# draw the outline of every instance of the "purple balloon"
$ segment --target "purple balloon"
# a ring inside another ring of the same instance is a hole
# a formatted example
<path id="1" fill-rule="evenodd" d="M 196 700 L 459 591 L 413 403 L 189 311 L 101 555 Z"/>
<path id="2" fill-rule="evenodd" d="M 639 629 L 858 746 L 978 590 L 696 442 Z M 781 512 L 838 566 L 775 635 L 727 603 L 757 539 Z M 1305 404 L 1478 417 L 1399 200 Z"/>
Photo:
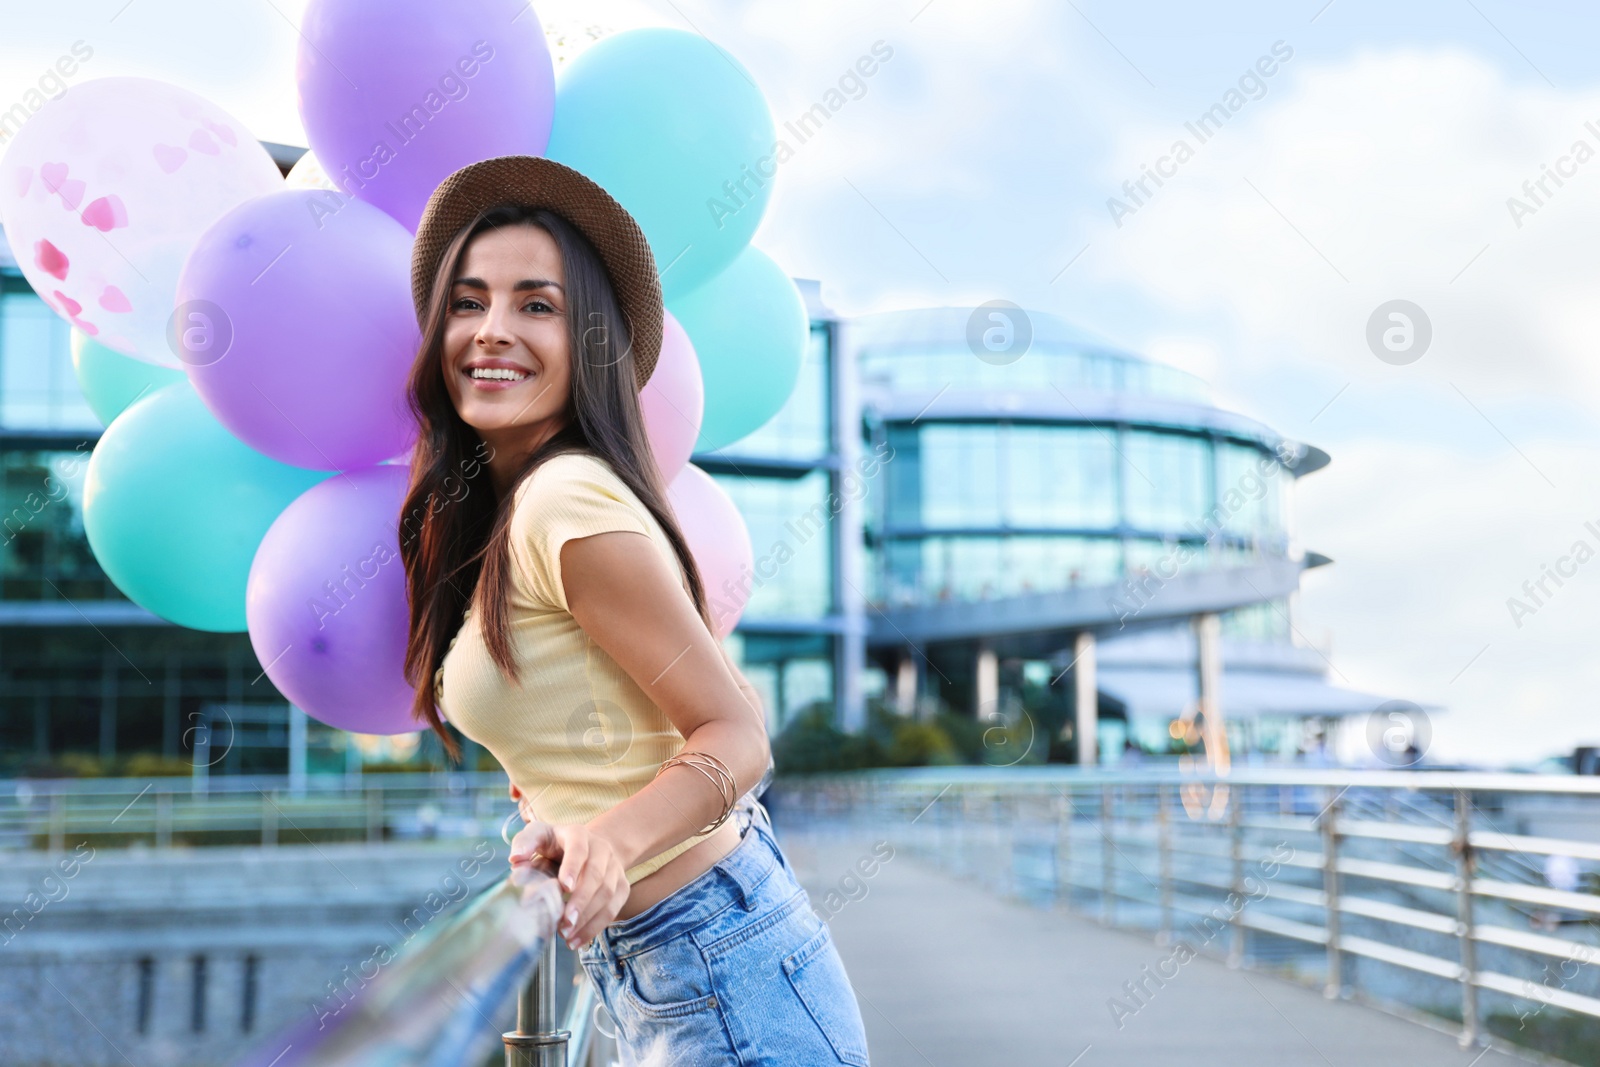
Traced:
<path id="1" fill-rule="evenodd" d="M 414 233 L 429 195 L 446 176 L 469 163 L 506 154 L 543 155 L 553 118 L 554 78 L 552 61 L 538 17 L 524 0 L 312 0 L 302 15 L 297 67 L 300 112 L 310 146 L 328 176 L 341 190 L 383 209 Z"/>
<path id="2" fill-rule="evenodd" d="M 318 471 L 366 467 L 404 451 L 415 440 L 416 424 L 405 403 L 407 379 L 421 340 L 410 295 L 409 268 L 411 234 L 381 210 L 324 190 L 285 189 L 248 200 L 219 219 L 201 237 L 189 255 L 179 279 L 173 341 L 192 383 L 212 413 L 243 443 L 281 462 Z"/>
<path id="3" fill-rule="evenodd" d="M 328 478 L 294 500 L 271 525 L 254 556 L 246 588 L 247 625 L 253 649 L 276 688 L 309 715 L 336 728 L 371 734 L 397 734 L 424 728 L 409 713 L 414 691 L 403 679 L 409 615 L 404 569 L 398 550 L 398 522 L 409 480 L 409 469 L 399 465 L 378 465 Z"/>

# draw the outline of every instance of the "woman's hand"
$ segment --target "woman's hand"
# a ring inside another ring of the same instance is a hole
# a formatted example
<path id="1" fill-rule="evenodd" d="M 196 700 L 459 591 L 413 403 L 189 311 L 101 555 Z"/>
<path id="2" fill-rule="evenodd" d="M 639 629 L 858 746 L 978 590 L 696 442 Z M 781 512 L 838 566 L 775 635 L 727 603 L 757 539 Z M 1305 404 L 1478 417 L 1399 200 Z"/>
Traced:
<path id="1" fill-rule="evenodd" d="M 581 948 L 614 919 L 627 899 L 630 888 L 622 862 L 611 843 L 584 824 L 553 825 L 532 821 L 513 838 L 510 859 L 512 867 L 539 865 L 541 859 L 556 864 L 558 884 L 566 897 L 566 906 L 557 930 L 572 949 Z"/>

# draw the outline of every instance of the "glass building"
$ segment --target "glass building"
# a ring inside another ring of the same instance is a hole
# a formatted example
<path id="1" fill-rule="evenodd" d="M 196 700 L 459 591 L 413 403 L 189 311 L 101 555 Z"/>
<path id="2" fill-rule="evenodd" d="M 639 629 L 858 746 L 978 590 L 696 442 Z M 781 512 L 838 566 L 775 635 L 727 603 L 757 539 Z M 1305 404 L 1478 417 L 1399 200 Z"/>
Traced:
<path id="1" fill-rule="evenodd" d="M 824 305 L 818 281 L 796 279 L 810 317 L 809 339 L 797 385 L 780 413 L 742 441 L 692 458 L 730 494 L 747 522 L 755 557 L 751 596 L 729 645 L 762 694 L 774 732 L 819 701 L 850 731 L 863 727 L 872 700 L 909 716 L 940 710 L 1001 719 L 1035 696 L 1089 681 L 1101 755 L 1115 755 L 1128 737 L 1159 749 L 1173 719 L 1193 710 L 1207 655 L 1219 665 L 1213 689 L 1241 746 L 1276 752 L 1304 747 L 1305 723 L 1371 711 L 1381 699 L 1329 685 L 1321 653 L 1296 641 L 1292 619 L 1300 572 L 1328 561 L 1299 547 L 1292 518 L 1293 482 L 1329 462 L 1325 454 L 1212 404 L 1204 382 L 1090 336 L 1052 315 L 1008 307 L 918 309 L 843 319 Z M 282 770 L 287 736 L 300 736 L 311 763 L 337 769 L 411 755 L 418 738 L 352 738 L 299 717 L 266 678 L 246 636 L 177 628 L 127 600 L 98 567 L 83 531 L 82 504 L 86 463 L 102 428 L 76 386 L 68 326 L 28 287 L 0 238 L 0 490 L 5 496 L 0 571 L 0 774 L 40 768 L 158 774 L 220 749 L 217 771 Z M 285 172 L 303 149 L 269 145 Z M 225 720 L 229 737 L 208 736 Z"/>
<path id="2" fill-rule="evenodd" d="M 811 341 L 799 386 L 784 409 L 759 431 L 727 448 L 694 456 L 736 500 L 749 526 L 756 557 L 755 590 L 736 631 L 745 671 L 762 690 L 772 728 L 780 729 L 811 702 L 827 701 L 846 729 L 860 729 L 872 699 L 910 716 L 940 709 L 998 721 L 1050 689 L 1070 691 L 1086 647 L 1092 650 L 1098 759 L 1113 758 L 1130 742 L 1151 752 L 1166 749 L 1175 719 L 1193 716 L 1201 697 L 1201 662 L 1212 656 L 1217 669 L 1210 696 L 1236 750 L 1294 755 L 1329 737 L 1335 720 L 1374 711 L 1384 699 L 1330 684 L 1323 652 L 1298 641 L 1293 621 L 1300 572 L 1330 561 L 1299 546 L 1292 519 L 1293 482 L 1329 463 L 1325 453 L 1212 403 L 1206 383 L 1181 371 L 1138 357 L 1051 315 L 1011 308 L 921 308 L 841 320 L 825 306 L 817 281 L 800 279 L 811 319 Z M 996 328 L 1008 343 L 992 350 Z"/>

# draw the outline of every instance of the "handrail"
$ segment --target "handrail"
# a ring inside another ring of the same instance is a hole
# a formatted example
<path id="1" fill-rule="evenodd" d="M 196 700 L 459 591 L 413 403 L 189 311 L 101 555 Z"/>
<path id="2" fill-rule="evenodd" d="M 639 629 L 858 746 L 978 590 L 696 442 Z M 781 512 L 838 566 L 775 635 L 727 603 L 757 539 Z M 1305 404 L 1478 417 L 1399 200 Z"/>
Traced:
<path id="1" fill-rule="evenodd" d="M 501 1036 L 507 1067 L 566 1067 L 569 1040 L 581 1056 L 593 1047 L 594 996 L 586 981 L 576 987 L 562 1029 L 555 1025 L 560 952 L 569 951 L 554 934 L 562 903 L 557 881 L 541 871 L 521 868 L 479 895 L 446 922 L 424 932 L 405 951 L 379 960 L 381 969 L 337 1006 L 279 1032 L 247 1053 L 236 1067 L 479 1067 L 493 1046 L 485 1024 L 516 995 L 518 1003 L 517 1029 Z"/>
<path id="2" fill-rule="evenodd" d="M 1226 776 L 1161 766 L 1096 770 L 1038 766 L 877 769 L 781 779 L 774 788 L 773 809 L 792 826 L 838 824 L 893 836 L 895 844 L 965 876 L 1003 880 L 1004 889 L 1037 900 L 1041 894 L 1106 925 L 1147 930 L 1163 945 L 1181 941 L 1245 967 L 1259 959 L 1341 998 L 1356 993 L 1453 1020 L 1463 1047 L 1487 1042 L 1487 1034 L 1539 1048 L 1541 1033 L 1562 1028 L 1526 1026 L 1530 1014 L 1567 1011 L 1583 1026 L 1600 1017 L 1600 939 L 1600 892 L 1578 887 L 1578 863 L 1600 879 L 1600 778 L 1470 771 L 1362 770 L 1234 767 Z M 1430 1000 L 1438 986 L 1404 978 L 1422 973 L 1455 984 L 1453 1000 Z"/>

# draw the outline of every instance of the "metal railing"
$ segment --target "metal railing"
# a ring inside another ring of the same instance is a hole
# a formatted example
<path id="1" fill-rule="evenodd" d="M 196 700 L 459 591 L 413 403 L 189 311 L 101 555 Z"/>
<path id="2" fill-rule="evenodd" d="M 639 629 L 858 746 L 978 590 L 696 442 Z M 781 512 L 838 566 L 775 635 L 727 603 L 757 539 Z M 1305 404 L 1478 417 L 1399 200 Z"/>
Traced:
<path id="1" fill-rule="evenodd" d="M 236 1067 L 361 1067 L 376 1063 L 407 1067 L 614 1067 L 616 1047 L 599 1023 L 603 1013 L 594 988 L 571 950 L 553 933 L 562 902 L 553 877 L 525 869 L 480 894 L 452 918 L 403 951 L 360 988 L 330 1021 L 324 1018 L 298 1022 L 251 1048 Z M 494 1036 L 489 1027 L 513 995 L 516 1001 L 515 1029 Z"/>
<path id="2" fill-rule="evenodd" d="M 1328 997 L 1354 997 L 1454 1029 L 1465 1048 L 1494 1036 L 1555 1054 L 1600 1040 L 1600 929 L 1600 779 L 1520 774 L 1238 770 L 1224 777 L 1163 770 L 1081 773 L 1069 768 L 930 768 L 779 780 L 773 806 L 789 824 L 880 834 L 946 868 L 1043 905 L 1065 906 L 1112 926 L 1148 930 L 1160 944 L 1214 954 L 1234 966 L 1266 968 L 1323 988 Z"/>
<path id="3" fill-rule="evenodd" d="M 87 840 L 96 847 L 124 847 L 136 842 L 155 847 L 286 843 L 403 840 L 497 836 L 502 821 L 513 809 L 504 772 L 442 772 L 354 775 L 165 777 L 137 779 L 15 779 L 0 783 L 0 848 L 62 850 L 67 840 Z"/>

